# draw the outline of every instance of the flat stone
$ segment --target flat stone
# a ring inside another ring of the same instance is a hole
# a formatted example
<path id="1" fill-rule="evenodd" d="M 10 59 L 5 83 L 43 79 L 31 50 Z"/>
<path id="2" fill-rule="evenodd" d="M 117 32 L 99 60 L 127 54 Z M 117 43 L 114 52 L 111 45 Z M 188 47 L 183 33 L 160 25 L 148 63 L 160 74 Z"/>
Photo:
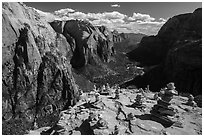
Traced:
<path id="1" fill-rule="evenodd" d="M 158 100 L 157 103 L 158 104 L 168 107 L 170 105 L 172 105 L 170 103 L 163 100 Z"/>
<path id="2" fill-rule="evenodd" d="M 171 107 L 167 107 L 159 104 L 155 104 L 157 105 L 153 105 L 157 108 L 161 107 L 166 109 L 167 110 L 173 110 L 173 108 Z M 159 107 L 156 107 L 157 106 Z"/>
<path id="3" fill-rule="evenodd" d="M 153 112 L 151 113 L 152 115 L 151 119 L 157 121 L 163 125 L 167 126 L 171 126 L 174 122 L 170 119 L 168 117 L 162 116 L 156 113 Z"/>
<path id="4" fill-rule="evenodd" d="M 157 110 L 162 114 L 171 115 L 169 116 L 174 116 L 176 113 L 174 111 L 168 110 L 159 110 L 161 109 Z"/>

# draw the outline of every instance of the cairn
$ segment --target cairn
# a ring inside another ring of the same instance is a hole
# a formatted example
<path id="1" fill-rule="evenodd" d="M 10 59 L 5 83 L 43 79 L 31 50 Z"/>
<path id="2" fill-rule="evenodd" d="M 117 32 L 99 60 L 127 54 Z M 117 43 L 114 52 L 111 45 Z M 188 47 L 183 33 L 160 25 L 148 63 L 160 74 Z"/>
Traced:
<path id="1" fill-rule="evenodd" d="M 95 102 L 101 101 L 100 100 L 100 94 L 99 93 L 95 93 Z"/>
<path id="2" fill-rule="evenodd" d="M 106 90 L 109 94 L 110 88 L 110 87 L 108 83 L 106 85 Z"/>
<path id="3" fill-rule="evenodd" d="M 96 123 L 98 120 L 97 114 L 92 111 L 90 111 L 89 114 L 88 118 L 89 122 L 94 123 Z"/>
<path id="4" fill-rule="evenodd" d="M 107 129 L 108 127 L 108 122 L 106 121 L 102 118 L 102 114 L 98 114 L 98 120 L 96 124 L 97 128 L 102 129 Z"/>
<path id="5" fill-rule="evenodd" d="M 133 105 L 132 103 L 131 107 L 140 109 L 144 109 L 146 107 L 143 103 L 144 101 L 144 97 L 141 96 L 143 95 L 138 94 L 135 99 Z"/>
<path id="6" fill-rule="evenodd" d="M 108 87 L 104 85 L 103 85 L 100 92 L 101 95 L 109 95 Z M 107 85 L 109 86 L 108 83 Z M 110 90 L 110 87 L 109 88 Z"/>
<path id="7" fill-rule="evenodd" d="M 145 87 L 145 92 L 148 93 L 150 92 L 150 89 L 148 84 L 146 88 Z"/>
<path id="8" fill-rule="evenodd" d="M 194 100 L 194 98 L 192 94 L 191 93 L 188 97 L 188 102 L 185 104 L 193 107 L 197 107 L 197 104 Z"/>
<path id="9" fill-rule="evenodd" d="M 171 103 L 170 102 L 174 95 L 177 95 L 178 93 L 175 89 L 174 83 L 169 83 L 168 85 L 167 83 L 167 88 L 164 89 L 161 95 L 161 97 L 157 102 L 157 104 L 153 106 L 152 110 L 150 112 L 153 117 L 151 118 L 157 118 L 157 120 L 164 125 L 169 126 L 170 126 L 175 123 L 174 122 L 170 117 L 173 117 L 175 114 L 174 110 L 171 106 L 170 108 Z"/>
<path id="10" fill-rule="evenodd" d="M 93 90 L 95 92 L 97 92 L 97 88 L 95 84 Z"/>
<path id="11" fill-rule="evenodd" d="M 120 95 L 119 87 L 117 87 L 115 91 L 115 99 L 119 99 L 119 93 Z"/>

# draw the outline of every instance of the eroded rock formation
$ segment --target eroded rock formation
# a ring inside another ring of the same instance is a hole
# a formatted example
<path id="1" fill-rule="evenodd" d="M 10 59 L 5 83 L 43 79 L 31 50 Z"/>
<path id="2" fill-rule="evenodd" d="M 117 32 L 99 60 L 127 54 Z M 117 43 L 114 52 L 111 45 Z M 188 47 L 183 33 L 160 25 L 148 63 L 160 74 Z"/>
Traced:
<path id="1" fill-rule="evenodd" d="M 88 22 L 79 20 L 57 21 L 55 20 L 54 15 L 47 15 L 37 10 L 27 6 L 22 3 L 3 3 L 2 16 L 2 37 L 3 41 L 2 52 L 3 57 L 2 65 L 3 71 L 2 76 L 3 86 L 3 119 L 7 120 L 13 117 L 25 118 L 29 121 L 33 121 L 34 117 L 39 116 L 43 116 L 56 110 L 60 110 L 75 104 L 78 98 L 78 85 L 81 89 L 89 90 L 94 85 L 86 78 L 91 78 L 95 76 L 94 73 L 107 73 L 108 69 L 102 62 L 109 62 L 110 58 L 113 54 L 113 35 L 107 28 L 103 26 L 99 28 L 94 26 Z M 89 77 L 85 76 L 89 73 Z"/>
<path id="2" fill-rule="evenodd" d="M 69 44 L 64 36 L 56 33 L 45 19 L 40 17 L 40 15 L 33 9 L 21 3 L 2 3 L 2 18 L 2 100 L 3 108 L 2 115 L 4 120 L 8 120 L 12 117 L 24 118 L 32 122 L 35 116 L 40 116 L 60 110 L 67 106 L 75 104 L 78 96 L 78 88 L 72 75 L 70 61 L 72 54 L 72 52 Z"/>
<path id="3" fill-rule="evenodd" d="M 113 43 L 112 36 L 107 33 L 103 31 L 99 31 L 99 29 L 88 22 L 84 21 L 77 20 L 59 21 L 55 20 L 55 21 L 50 23 L 50 24 L 56 32 L 63 34 L 71 45 L 73 51 L 73 55 L 71 61 L 72 67 L 76 69 L 82 68 L 83 67 L 87 64 L 96 64 L 99 62 L 97 58 L 99 58 L 103 61 L 108 62 L 109 58 L 112 54 Z"/>

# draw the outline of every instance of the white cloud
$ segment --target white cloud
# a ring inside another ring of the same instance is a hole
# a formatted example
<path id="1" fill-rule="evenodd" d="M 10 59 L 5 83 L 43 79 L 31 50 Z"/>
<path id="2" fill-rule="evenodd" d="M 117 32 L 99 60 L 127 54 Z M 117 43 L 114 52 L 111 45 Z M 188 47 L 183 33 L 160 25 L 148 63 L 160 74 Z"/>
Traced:
<path id="1" fill-rule="evenodd" d="M 77 11 L 77 12 L 73 10 L 66 10 L 71 12 L 69 12 L 64 17 L 64 19 L 68 18 L 69 19 L 81 19 L 90 21 L 93 25 L 99 26 L 102 25 L 106 26 L 111 30 L 116 30 L 120 32 L 131 33 L 143 33 L 147 35 L 156 35 L 159 30 L 161 27 L 166 21 L 165 19 L 161 18 L 157 19 L 157 20 L 149 15 L 148 14 L 134 13 L 133 14 L 131 17 L 121 13 L 117 11 L 108 12 L 98 13 L 85 13 Z"/>
<path id="2" fill-rule="evenodd" d="M 57 11 L 53 12 L 57 15 L 60 15 L 58 14 L 63 15 L 67 15 L 69 13 L 74 13 L 75 11 L 75 10 L 68 8 L 64 9 L 61 9 Z"/>
<path id="3" fill-rule="evenodd" d="M 92 21 L 93 24 L 96 25 L 105 25 L 113 23 L 109 20 L 107 19 L 100 19 Z"/>
<path id="4" fill-rule="evenodd" d="M 148 21 L 153 21 L 156 19 L 147 14 L 135 13 L 133 13 L 133 15 L 131 19 L 139 20 Z"/>
<path id="5" fill-rule="evenodd" d="M 124 19 L 127 15 L 122 14 L 116 11 L 112 11 L 114 12 L 105 12 L 102 14 L 102 18 L 113 19 Z"/>
<path id="6" fill-rule="evenodd" d="M 116 8 L 120 7 L 120 5 L 118 4 L 114 4 L 110 6 Z"/>
<path id="7" fill-rule="evenodd" d="M 111 22 L 114 23 L 121 24 L 126 22 L 122 19 L 112 19 Z"/>
<path id="8" fill-rule="evenodd" d="M 162 24 L 163 26 L 164 22 L 159 22 L 155 21 L 151 22 L 153 21 L 143 21 L 139 20 L 135 22 L 139 23 L 137 24 L 144 25 L 152 24 L 155 25 L 161 25 Z"/>
<path id="9" fill-rule="evenodd" d="M 149 35 L 156 35 L 159 30 L 164 23 L 165 22 L 142 22 L 137 21 L 135 22 L 128 22 L 118 25 L 117 24 L 117 29 L 119 32 L 123 32 L 123 29 L 125 32 L 134 33 L 143 33 Z"/>
<path id="10" fill-rule="evenodd" d="M 100 19 L 100 18 L 102 14 L 100 13 L 88 13 L 86 17 L 90 19 L 91 20 L 95 20 Z"/>
<path id="11" fill-rule="evenodd" d="M 159 21 L 166 22 L 167 20 L 168 19 L 160 18 L 159 17 Z"/>
<path id="12" fill-rule="evenodd" d="M 75 12 L 67 15 L 70 17 L 76 19 L 86 19 L 87 15 L 85 13 L 81 12 Z"/>
<path id="13" fill-rule="evenodd" d="M 130 21 L 134 21 L 136 20 L 132 17 L 128 17 L 127 20 Z"/>

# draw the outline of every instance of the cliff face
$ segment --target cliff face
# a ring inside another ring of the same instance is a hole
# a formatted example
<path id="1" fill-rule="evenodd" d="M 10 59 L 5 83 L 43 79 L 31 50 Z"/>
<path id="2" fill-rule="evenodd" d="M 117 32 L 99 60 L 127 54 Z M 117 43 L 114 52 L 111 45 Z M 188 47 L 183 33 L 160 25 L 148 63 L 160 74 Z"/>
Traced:
<path id="1" fill-rule="evenodd" d="M 92 64 L 97 64 L 99 59 L 103 62 L 107 62 L 109 61 L 109 57 L 113 54 L 111 49 L 113 48 L 113 37 L 109 31 L 104 27 L 104 29 L 100 31 L 99 30 L 101 29 L 99 29 L 88 22 L 77 20 L 70 20 L 66 21 L 55 21 L 50 23 L 50 24 L 56 32 L 63 34 L 71 45 L 73 53 L 71 60 L 72 67 L 76 69 L 80 69 L 88 64 L 94 65 Z"/>
<path id="2" fill-rule="evenodd" d="M 94 85 L 88 80 L 97 75 L 106 74 L 107 72 L 111 72 L 103 62 L 109 62 L 110 58 L 113 54 L 113 34 L 105 27 L 96 27 L 88 22 L 77 20 L 60 21 L 54 20 L 56 18 L 52 14 L 42 12 L 32 8 L 28 7 L 22 3 L 3 3 L 2 16 L 2 69 L 3 105 L 3 118 L 6 120 L 17 116 L 32 121 L 36 115 L 43 116 L 58 110 L 65 108 L 70 105 L 74 105 L 78 98 L 78 87 L 84 90 L 90 90 Z"/>
<path id="3" fill-rule="evenodd" d="M 105 27 L 104 26 L 96 27 L 89 23 L 89 22 L 78 20 L 74 20 L 62 21 L 56 20 L 52 22 L 50 22 L 50 24 L 54 30 L 58 33 L 62 34 L 70 44 L 73 55 L 71 58 L 70 63 L 74 69 L 74 71 L 76 75 L 74 75 L 76 82 L 80 87 L 82 90 L 87 91 L 93 89 L 93 85 L 94 84 L 89 81 L 92 80 L 92 82 L 95 77 L 100 77 L 113 72 L 112 70 L 108 69 L 107 65 L 103 64 L 106 62 L 109 62 L 114 53 L 113 43 L 114 45 L 113 37 L 112 33 Z M 84 79 L 85 79 L 87 80 L 85 82 Z M 82 82 L 82 78 L 83 80 L 84 82 Z"/>
<path id="4" fill-rule="evenodd" d="M 78 96 L 78 88 L 72 75 L 70 61 L 72 54 L 71 49 L 69 44 L 64 36 L 55 32 L 45 19 L 40 16 L 37 12 L 21 3 L 2 3 L 2 75 L 2 103 L 3 107 L 2 112 L 3 119 L 7 120 L 14 117 L 24 118 L 31 122 L 36 115 L 43 116 L 63 108 L 70 105 L 74 105 Z"/>
<path id="5" fill-rule="evenodd" d="M 137 77 L 129 83 L 143 87 L 149 83 L 151 90 L 157 91 L 167 83 L 167 82 L 174 81 L 178 91 L 183 92 L 189 92 L 195 95 L 202 94 L 202 47 L 202 9 L 197 9 L 192 13 L 184 14 L 175 16 L 169 19 L 162 27 L 156 36 L 144 37 L 136 49 L 128 53 L 129 58 L 141 63 L 142 65 L 149 66 L 156 65 L 154 66 L 158 66 L 141 77 Z"/>

